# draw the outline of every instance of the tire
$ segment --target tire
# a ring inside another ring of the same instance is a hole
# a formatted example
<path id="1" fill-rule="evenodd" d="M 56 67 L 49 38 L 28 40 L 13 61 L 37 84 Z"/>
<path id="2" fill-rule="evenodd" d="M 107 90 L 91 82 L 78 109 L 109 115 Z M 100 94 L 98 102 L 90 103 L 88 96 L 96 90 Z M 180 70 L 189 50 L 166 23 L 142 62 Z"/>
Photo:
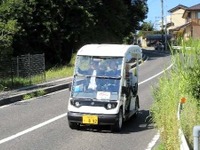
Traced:
<path id="1" fill-rule="evenodd" d="M 73 129 L 79 129 L 79 124 L 72 122 L 68 122 L 70 128 Z"/>
<path id="2" fill-rule="evenodd" d="M 135 104 L 135 109 L 136 111 L 134 115 L 133 114 L 133 118 L 136 118 L 138 114 L 139 106 L 140 108 L 139 103 L 139 96 L 137 94 Z"/>
<path id="3" fill-rule="evenodd" d="M 116 121 L 115 125 L 111 126 L 112 133 L 113 132 L 120 132 L 122 128 L 123 120 L 123 114 L 122 109 L 120 109 L 118 114 L 117 123 Z"/>
<path id="4" fill-rule="evenodd" d="M 136 96 L 137 96 L 138 90 L 138 84 L 136 82 L 135 87 L 133 91 L 133 95 Z"/>

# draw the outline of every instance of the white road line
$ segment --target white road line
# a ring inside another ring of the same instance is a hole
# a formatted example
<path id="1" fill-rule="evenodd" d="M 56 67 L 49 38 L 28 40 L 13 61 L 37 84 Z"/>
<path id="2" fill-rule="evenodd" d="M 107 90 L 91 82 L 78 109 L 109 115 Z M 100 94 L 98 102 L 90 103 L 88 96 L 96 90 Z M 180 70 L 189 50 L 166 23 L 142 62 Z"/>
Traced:
<path id="1" fill-rule="evenodd" d="M 147 149 L 145 150 L 151 150 L 154 146 L 160 137 L 159 131 L 153 138 L 152 140 L 148 145 Z"/>
<path id="2" fill-rule="evenodd" d="M 173 65 L 172 63 L 169 67 L 155 75 L 139 83 L 139 85 L 140 85 L 150 80 L 151 80 L 156 77 L 160 75 L 166 71 L 166 70 L 170 69 Z"/>
<path id="3" fill-rule="evenodd" d="M 1 140 L 0 141 L 0 145 L 4 143 L 19 137 L 23 135 L 33 131 L 44 126 L 49 124 L 62 118 L 67 116 L 67 113 L 63 113 L 65 114 L 62 114 L 58 116 L 44 122 L 34 126 L 23 131 L 17 133 L 13 135 L 8 137 Z M 152 142 L 148 144 L 150 145 L 149 146 L 150 148 L 146 150 L 150 150 L 154 145 L 159 138 L 160 137 L 155 135 L 156 137 L 156 138 L 154 137 Z M 139 83 L 139 85 L 140 85 L 156 77 L 164 72 L 165 70 L 161 72 Z M 172 67 L 172 64 L 166 69 L 167 70 Z"/>
<path id="4" fill-rule="evenodd" d="M 56 117 L 46 121 L 37 125 L 27 129 L 16 134 L 9 137 L 5 138 L 1 140 L 0 139 L 0 144 L 2 144 L 9 141 L 21 136 L 28 133 L 33 131 L 44 126 L 49 124 L 57 120 L 67 116 L 67 113 L 63 113 L 65 114 L 62 114 Z"/>

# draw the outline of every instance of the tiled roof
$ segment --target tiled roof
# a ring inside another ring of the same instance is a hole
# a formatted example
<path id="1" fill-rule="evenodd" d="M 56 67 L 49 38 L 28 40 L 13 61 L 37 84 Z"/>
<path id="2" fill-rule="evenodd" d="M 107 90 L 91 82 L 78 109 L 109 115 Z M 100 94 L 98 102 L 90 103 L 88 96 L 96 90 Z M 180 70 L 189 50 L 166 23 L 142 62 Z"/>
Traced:
<path id="1" fill-rule="evenodd" d="M 181 30 L 179 29 L 184 28 L 190 25 L 195 26 L 200 26 L 200 25 L 194 22 L 188 22 L 184 24 L 175 28 L 174 28 L 170 30 L 176 31 Z"/>
<path id="2" fill-rule="evenodd" d="M 187 10 L 191 11 L 192 10 L 200 10 L 200 3 L 195 5 L 194 5 L 186 9 Z"/>
<path id="3" fill-rule="evenodd" d="M 184 9 L 184 10 L 188 8 L 188 7 L 181 4 L 180 4 L 175 7 L 167 11 L 171 13 L 179 9 Z"/>
<path id="4" fill-rule="evenodd" d="M 200 12 L 200 3 L 198 4 L 197 4 L 187 8 L 183 14 L 183 16 L 181 17 L 186 18 L 187 17 L 189 12 L 194 11 L 198 11 L 199 10 Z"/>

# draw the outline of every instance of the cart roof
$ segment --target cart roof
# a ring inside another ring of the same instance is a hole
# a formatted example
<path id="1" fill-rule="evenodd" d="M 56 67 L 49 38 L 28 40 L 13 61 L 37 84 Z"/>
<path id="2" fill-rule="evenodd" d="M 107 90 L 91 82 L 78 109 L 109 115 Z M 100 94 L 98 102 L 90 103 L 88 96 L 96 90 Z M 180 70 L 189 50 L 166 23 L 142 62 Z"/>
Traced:
<path id="1" fill-rule="evenodd" d="M 125 57 L 127 53 L 134 53 L 139 56 L 137 57 L 142 57 L 142 52 L 141 48 L 137 45 L 132 45 L 116 44 L 89 44 L 84 46 L 78 51 L 77 55 L 90 56 L 103 56 L 120 57 Z"/>

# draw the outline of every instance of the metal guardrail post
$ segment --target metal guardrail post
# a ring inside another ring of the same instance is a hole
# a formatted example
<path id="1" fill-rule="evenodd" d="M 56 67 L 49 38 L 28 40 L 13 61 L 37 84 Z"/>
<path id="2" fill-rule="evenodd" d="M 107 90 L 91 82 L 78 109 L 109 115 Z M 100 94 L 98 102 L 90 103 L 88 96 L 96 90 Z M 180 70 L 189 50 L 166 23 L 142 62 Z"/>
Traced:
<path id="1" fill-rule="evenodd" d="M 194 142 L 193 140 L 194 147 L 194 150 L 199 150 L 199 139 L 200 133 L 199 135 L 200 131 L 200 126 L 194 126 L 193 129 L 193 134 L 194 140 L 193 138 Z"/>

